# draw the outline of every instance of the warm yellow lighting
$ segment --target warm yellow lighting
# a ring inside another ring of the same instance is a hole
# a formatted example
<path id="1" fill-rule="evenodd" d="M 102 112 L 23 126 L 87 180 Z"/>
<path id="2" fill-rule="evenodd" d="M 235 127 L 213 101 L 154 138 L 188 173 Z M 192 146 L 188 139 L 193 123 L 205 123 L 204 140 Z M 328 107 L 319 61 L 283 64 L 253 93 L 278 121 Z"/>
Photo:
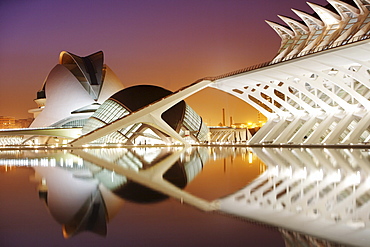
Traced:
<path id="1" fill-rule="evenodd" d="M 248 154 L 248 161 L 250 165 L 253 161 L 253 155 L 250 151 Z"/>

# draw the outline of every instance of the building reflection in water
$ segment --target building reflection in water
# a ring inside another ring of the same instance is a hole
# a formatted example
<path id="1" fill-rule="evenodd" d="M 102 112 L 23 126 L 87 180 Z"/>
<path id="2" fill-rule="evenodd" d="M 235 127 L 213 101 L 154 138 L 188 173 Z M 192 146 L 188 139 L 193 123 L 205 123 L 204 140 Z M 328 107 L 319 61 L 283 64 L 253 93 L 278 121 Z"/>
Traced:
<path id="1" fill-rule="evenodd" d="M 278 228 L 285 240 L 287 246 L 294 246 L 299 243 L 314 246 L 331 246 L 333 242 L 346 245 L 367 246 L 370 241 L 370 229 L 369 225 L 370 207 L 369 151 L 362 149 L 317 149 L 253 148 L 253 155 L 249 148 L 214 148 L 170 149 L 164 148 L 102 149 L 74 150 L 70 152 L 42 152 L 36 153 L 0 152 L 0 165 L 7 165 L 6 169 L 16 166 L 28 166 L 35 170 L 34 180 L 39 182 L 39 195 L 45 202 L 53 218 L 62 225 L 65 238 L 73 236 L 83 231 L 90 231 L 103 236 L 107 234 L 107 224 L 120 210 L 125 200 L 137 203 L 152 203 L 159 202 L 171 197 L 205 211 L 219 211 Z M 260 165 L 261 174 L 244 188 L 230 195 L 214 201 L 206 201 L 183 190 L 202 170 L 208 160 L 230 159 L 232 164 L 233 157 L 242 157 L 241 161 L 248 165 L 256 157 L 255 153 L 264 164 Z"/>
<path id="2" fill-rule="evenodd" d="M 107 234 L 107 222 L 114 217 L 122 205 L 124 200 L 140 203 L 153 203 L 166 200 L 169 196 L 131 180 L 127 177 L 66 153 L 66 156 L 57 158 L 44 157 L 38 161 L 39 165 L 33 166 L 35 173 L 34 180 L 39 182 L 39 195 L 45 202 L 51 214 L 57 222 L 61 224 L 65 239 L 83 231 L 90 231 L 103 236 Z M 160 162 L 165 161 L 174 154 L 172 150 L 156 148 L 146 149 L 103 149 L 89 150 L 95 157 L 107 159 L 116 165 L 137 172 L 147 170 L 154 167 Z M 202 170 L 204 163 L 208 158 L 208 153 L 206 149 L 189 149 L 174 160 L 169 160 L 168 168 L 163 174 L 164 179 L 178 188 L 182 189 Z"/>
<path id="3" fill-rule="evenodd" d="M 369 165 L 370 155 L 368 150 L 356 149 L 290 149 L 284 148 L 278 149 L 256 148 L 252 149 L 266 165 L 267 169 L 263 174 L 247 186 L 234 194 L 219 200 L 221 211 L 291 230 L 348 245 L 367 246 L 370 241 L 370 228 L 369 224 L 370 210 L 370 192 Z M 303 236 L 298 234 L 289 234 L 285 231 L 286 240 L 296 236 Z"/>

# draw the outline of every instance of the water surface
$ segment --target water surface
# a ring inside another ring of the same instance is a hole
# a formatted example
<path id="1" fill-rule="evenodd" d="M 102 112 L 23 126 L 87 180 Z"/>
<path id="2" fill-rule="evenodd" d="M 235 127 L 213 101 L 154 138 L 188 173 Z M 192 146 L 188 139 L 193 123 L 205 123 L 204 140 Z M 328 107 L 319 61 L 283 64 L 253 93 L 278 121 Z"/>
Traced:
<path id="1" fill-rule="evenodd" d="M 0 203 L 0 246 L 206 246 L 367 246 L 370 241 L 370 187 L 369 168 L 370 154 L 366 149 L 287 148 L 200 147 L 187 149 L 177 148 L 115 148 L 56 150 L 0 150 Z"/>
<path id="2" fill-rule="evenodd" d="M 144 187 L 128 178 L 80 158 L 76 154 L 64 151 L 37 152 L 25 151 L 4 151 L 0 152 L 1 169 L 0 178 L 1 191 L 0 196 L 0 246 L 7 246 L 167 246 L 281 246 L 285 246 L 281 233 L 275 229 L 212 211 L 205 212 L 185 202 Z M 174 164 L 170 164 L 164 178 L 177 188 L 196 197 L 209 202 L 239 190 L 256 178 L 265 168 L 258 158 L 246 149 L 216 149 L 202 148 L 187 150 L 162 150 L 153 148 L 129 150 L 125 149 L 110 149 L 87 151 L 96 157 L 118 165 L 132 171 L 141 171 L 148 170 L 175 153 L 179 153 L 178 159 Z"/>

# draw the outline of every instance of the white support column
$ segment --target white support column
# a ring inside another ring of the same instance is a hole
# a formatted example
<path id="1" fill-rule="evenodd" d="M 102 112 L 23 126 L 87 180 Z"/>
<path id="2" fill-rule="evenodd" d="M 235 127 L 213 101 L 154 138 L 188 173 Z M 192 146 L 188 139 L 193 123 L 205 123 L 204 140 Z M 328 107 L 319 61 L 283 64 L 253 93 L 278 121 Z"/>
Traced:
<path id="1" fill-rule="evenodd" d="M 301 123 L 301 119 L 300 117 L 296 117 L 281 133 L 275 140 L 274 143 L 284 143 L 288 142 L 288 138 L 289 138 L 291 132 L 295 130 L 299 125 Z"/>
<path id="2" fill-rule="evenodd" d="M 345 137 L 341 143 L 345 144 L 354 143 L 352 142 L 357 143 L 358 141 L 358 140 L 362 134 L 368 127 L 370 124 L 370 113 L 367 113 L 358 123 L 354 129 Z"/>
<path id="3" fill-rule="evenodd" d="M 292 114 L 294 115 L 299 114 L 301 110 L 294 107 L 285 100 L 275 95 L 275 90 L 282 93 L 283 94 L 288 97 L 295 102 L 299 104 L 302 108 L 308 112 L 313 108 L 292 93 L 290 93 L 288 83 L 287 83 L 283 80 L 279 79 L 275 77 L 270 78 L 284 83 L 284 85 L 280 87 L 274 84 L 267 84 L 266 82 L 260 81 L 261 84 L 265 84 L 269 86 L 269 88 L 264 91 L 260 92 L 263 93 L 269 96 L 270 96 L 273 101 L 272 104 L 275 102 L 279 103 L 280 105 Z"/>
<path id="4" fill-rule="evenodd" d="M 316 117 L 314 116 L 311 117 L 306 121 L 298 131 L 290 138 L 289 142 L 299 143 L 303 143 L 304 139 L 305 136 L 314 125 L 317 121 Z"/>
<path id="5" fill-rule="evenodd" d="M 223 131 L 217 131 L 213 137 L 212 136 L 212 140 L 213 142 L 220 141 L 220 139 L 221 139 L 223 135 Z"/>
<path id="6" fill-rule="evenodd" d="M 262 140 L 262 142 L 266 141 L 267 142 L 271 142 L 275 143 L 275 141 L 274 139 L 278 136 L 281 131 L 281 128 L 286 124 L 287 120 L 286 119 L 282 119 L 277 123 L 275 124 L 265 136 Z"/>
<path id="7" fill-rule="evenodd" d="M 333 121 L 333 119 L 334 117 L 333 114 L 329 115 L 317 126 L 317 127 L 306 140 L 304 143 L 306 144 L 319 143 L 319 139 L 322 135 L 325 130 L 327 130 L 330 125 Z"/>
<path id="8" fill-rule="evenodd" d="M 223 135 L 220 141 L 222 142 L 226 142 L 229 141 L 230 138 L 232 134 L 231 131 L 227 131 L 223 132 Z"/>
<path id="9" fill-rule="evenodd" d="M 354 118 L 355 117 L 351 114 L 347 114 L 343 119 L 341 119 L 337 125 L 334 130 L 333 130 L 324 138 L 323 143 L 332 144 L 339 143 L 339 137 L 351 122 Z"/>
<path id="10" fill-rule="evenodd" d="M 249 144 L 256 144 L 260 143 L 271 129 L 277 124 L 277 120 L 275 119 L 269 119 L 268 122 L 266 122 L 262 128 L 258 130 L 256 134 L 249 140 Z"/>

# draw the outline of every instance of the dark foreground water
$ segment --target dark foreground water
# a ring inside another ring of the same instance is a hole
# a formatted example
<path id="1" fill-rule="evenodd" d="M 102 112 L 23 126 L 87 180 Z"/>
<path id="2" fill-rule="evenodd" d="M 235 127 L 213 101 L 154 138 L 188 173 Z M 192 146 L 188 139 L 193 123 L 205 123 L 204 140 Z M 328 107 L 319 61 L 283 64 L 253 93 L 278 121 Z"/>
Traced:
<path id="1" fill-rule="evenodd" d="M 358 150 L 362 164 L 351 165 L 357 156 L 349 151 L 346 156 L 340 156 L 340 151 L 312 151 L 272 149 L 268 151 L 261 149 L 252 151 L 245 148 L 194 148 L 186 150 L 172 149 L 146 148 L 148 149 L 103 149 L 68 151 L 0 151 L 0 246 L 299 246 L 334 246 L 334 244 L 322 239 L 307 235 L 304 228 L 298 228 L 299 234 L 294 231 L 296 221 L 284 228 L 279 225 L 285 218 L 273 221 L 263 219 L 264 211 L 273 217 L 284 214 L 287 207 L 285 197 L 293 204 L 289 206 L 289 213 L 300 214 L 305 210 L 297 206 L 295 190 L 301 190 L 300 196 L 309 207 L 312 202 L 320 204 L 319 198 L 331 197 L 334 186 L 328 187 L 329 182 L 325 182 L 326 174 L 327 169 L 319 166 L 320 156 L 323 163 L 332 162 L 334 176 L 341 169 L 341 175 L 352 172 L 363 180 L 368 160 L 363 160 L 368 152 Z M 366 231 L 369 217 L 367 213 L 368 203 L 367 190 L 359 192 L 362 186 L 349 184 L 351 189 L 357 188 L 358 199 L 345 198 L 352 193 L 349 189 L 344 188 L 346 195 L 335 199 L 338 203 L 346 200 L 353 202 L 365 212 L 365 222 L 358 220 L 351 225 L 345 220 L 350 229 Z M 235 208 L 239 207 L 239 202 L 243 201 L 248 209 L 258 206 L 255 217 L 243 211 L 229 214 L 227 197 L 235 193 Z M 355 208 L 351 208 L 352 212 L 341 214 L 342 220 L 336 215 L 330 215 L 334 222 L 344 222 L 344 216 L 348 214 L 353 218 Z M 309 220 L 325 218 L 324 212 L 319 215 L 316 207 L 313 212 L 319 216 L 311 217 L 312 212 L 304 213 L 310 216 Z M 338 154 L 342 162 L 347 157 L 347 168 L 338 168 L 333 159 L 338 163 Z M 278 176 L 288 176 L 292 181 L 290 186 L 284 184 L 285 179 L 279 182 Z M 307 231 L 312 234 L 322 236 L 315 232 L 317 224 Z M 248 192 L 238 195 L 239 191 L 249 186 Z M 313 185 L 308 182 L 309 177 L 315 177 Z M 296 189 L 298 179 L 303 187 Z M 212 210 L 215 205 L 226 208 Z M 332 233 L 328 232 L 328 239 L 333 240 Z M 271 202 L 269 197 L 272 193 L 275 202 Z M 341 225 L 339 230 L 349 230 Z M 334 179 L 335 189 L 339 182 Z M 304 225 L 306 219 L 297 224 Z M 313 166 L 311 174 L 309 166 Z M 289 215 L 287 223 L 293 215 Z M 285 190 L 279 190 L 283 185 Z"/>

